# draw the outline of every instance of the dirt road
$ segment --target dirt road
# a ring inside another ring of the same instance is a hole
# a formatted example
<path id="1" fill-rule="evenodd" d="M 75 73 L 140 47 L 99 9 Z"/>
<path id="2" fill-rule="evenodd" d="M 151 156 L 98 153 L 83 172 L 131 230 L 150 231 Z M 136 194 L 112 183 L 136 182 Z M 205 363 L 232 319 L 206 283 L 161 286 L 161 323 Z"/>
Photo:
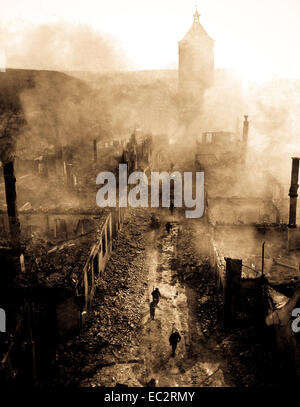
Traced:
<path id="1" fill-rule="evenodd" d="M 82 381 L 81 385 L 99 385 L 114 386 L 118 383 L 131 386 L 145 386 L 152 378 L 156 380 L 156 386 L 233 386 L 227 364 L 215 339 L 204 337 L 194 308 L 190 306 L 194 300 L 192 290 L 179 281 L 176 263 L 176 246 L 181 222 L 172 217 L 172 228 L 169 235 L 166 231 L 163 224 L 160 229 L 148 231 L 145 241 L 147 242 L 144 270 L 147 284 L 141 309 L 142 317 L 136 341 L 127 347 L 126 352 L 122 354 L 122 360 L 111 365 L 102 367 L 91 378 Z M 171 348 L 168 340 L 174 324 L 181 334 L 182 339 L 177 348 L 175 358 L 171 357 Z M 154 321 L 150 318 L 149 305 L 152 300 L 151 293 L 154 287 L 158 287 L 162 296 L 156 309 Z"/>

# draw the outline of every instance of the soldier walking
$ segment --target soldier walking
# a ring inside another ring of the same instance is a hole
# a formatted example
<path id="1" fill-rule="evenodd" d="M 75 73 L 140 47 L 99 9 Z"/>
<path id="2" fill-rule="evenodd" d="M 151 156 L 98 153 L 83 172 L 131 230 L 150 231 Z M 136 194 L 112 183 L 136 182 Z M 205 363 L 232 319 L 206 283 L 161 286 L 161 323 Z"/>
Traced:
<path id="1" fill-rule="evenodd" d="M 169 234 L 172 227 L 172 224 L 169 222 L 167 222 L 165 226 L 166 228 L 167 233 Z"/>
<path id="2" fill-rule="evenodd" d="M 176 328 L 173 328 L 173 330 L 169 338 L 170 345 L 172 346 L 172 357 L 176 356 L 175 355 L 175 353 L 177 346 L 177 344 L 181 341 L 181 337 L 179 333 Z"/>
<path id="3" fill-rule="evenodd" d="M 161 294 L 158 288 L 155 288 L 152 292 L 153 301 L 155 304 L 156 306 L 159 302 L 159 300 L 161 296 Z"/>

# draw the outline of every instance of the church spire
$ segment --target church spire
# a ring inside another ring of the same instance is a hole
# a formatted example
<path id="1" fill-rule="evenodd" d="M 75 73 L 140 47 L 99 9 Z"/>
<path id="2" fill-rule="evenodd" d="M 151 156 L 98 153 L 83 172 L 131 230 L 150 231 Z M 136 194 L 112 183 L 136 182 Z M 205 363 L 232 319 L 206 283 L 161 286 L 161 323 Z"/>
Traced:
<path id="1" fill-rule="evenodd" d="M 194 22 L 198 22 L 199 24 L 199 19 L 200 15 L 197 9 L 197 7 L 193 16 L 194 18 Z"/>
<path id="2" fill-rule="evenodd" d="M 199 23 L 199 19 L 200 15 L 198 11 L 198 1 L 196 1 L 195 4 L 195 12 L 193 16 L 194 17 L 194 21 L 195 23 Z"/>

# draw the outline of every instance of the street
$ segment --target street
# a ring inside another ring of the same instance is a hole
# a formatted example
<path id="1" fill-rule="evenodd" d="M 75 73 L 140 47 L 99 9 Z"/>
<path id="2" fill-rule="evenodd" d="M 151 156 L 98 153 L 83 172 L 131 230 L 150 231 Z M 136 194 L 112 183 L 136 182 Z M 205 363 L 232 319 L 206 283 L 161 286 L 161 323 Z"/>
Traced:
<path id="1" fill-rule="evenodd" d="M 196 294 L 193 289 L 182 281 L 177 259 L 177 247 L 179 231 L 182 227 L 180 217 L 163 214 L 160 228 L 154 230 L 150 228 L 150 213 L 144 209 L 130 210 L 124 228 L 116 239 L 114 252 L 103 276 L 104 282 L 99 282 L 100 287 L 106 286 L 105 297 L 101 289 L 97 291 L 92 310 L 92 315 L 83 331 L 74 341 L 70 341 L 63 352 L 65 359 L 67 353 L 72 360 L 72 351 L 77 355 L 81 373 L 72 371 L 72 377 L 69 381 L 79 381 L 81 386 L 113 386 L 118 385 L 145 386 L 154 378 L 156 386 L 232 386 L 232 381 L 227 364 L 216 338 L 212 334 L 208 338 L 203 334 L 199 317 L 195 311 Z M 171 357 L 169 337 L 175 324 L 182 338 L 177 348 L 175 358 Z M 162 296 L 156 309 L 154 322 L 150 317 L 149 306 L 152 300 L 151 293 L 154 287 L 159 287 Z M 131 251 L 121 246 L 128 240 L 130 246 L 135 248 L 134 257 Z M 165 221 L 169 221 L 173 224 L 169 235 L 165 228 Z M 85 349 L 77 353 L 81 344 Z M 120 265 L 128 264 L 127 270 Z"/>

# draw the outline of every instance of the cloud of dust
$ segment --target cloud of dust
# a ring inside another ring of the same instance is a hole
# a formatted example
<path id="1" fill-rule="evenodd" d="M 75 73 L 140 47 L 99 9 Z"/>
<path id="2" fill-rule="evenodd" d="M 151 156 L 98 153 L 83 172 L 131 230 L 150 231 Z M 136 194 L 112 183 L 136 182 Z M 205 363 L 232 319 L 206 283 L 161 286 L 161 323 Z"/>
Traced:
<path id="1" fill-rule="evenodd" d="M 3 28 L 0 34 L 1 38 L 0 45 L 6 52 L 7 64 L 8 68 L 27 69 L 51 70 L 68 71 L 92 71 L 99 72 L 104 71 L 121 70 L 130 67 L 131 65 L 118 40 L 106 34 L 99 33 L 89 26 L 81 24 L 74 24 L 64 21 L 56 23 L 39 25 L 23 28 L 22 31 L 8 31 Z"/>
<path id="2" fill-rule="evenodd" d="M 257 158 L 255 165 L 259 164 L 260 167 L 264 167 L 275 175 L 279 180 L 285 184 L 290 184 L 291 162 L 291 157 L 296 156 L 300 156 L 300 117 L 299 113 L 300 101 L 300 80 L 286 79 L 278 79 L 261 85 L 252 85 L 247 92 L 247 109 L 251 122 L 251 128 L 249 140 L 249 149 L 253 157 Z"/>

